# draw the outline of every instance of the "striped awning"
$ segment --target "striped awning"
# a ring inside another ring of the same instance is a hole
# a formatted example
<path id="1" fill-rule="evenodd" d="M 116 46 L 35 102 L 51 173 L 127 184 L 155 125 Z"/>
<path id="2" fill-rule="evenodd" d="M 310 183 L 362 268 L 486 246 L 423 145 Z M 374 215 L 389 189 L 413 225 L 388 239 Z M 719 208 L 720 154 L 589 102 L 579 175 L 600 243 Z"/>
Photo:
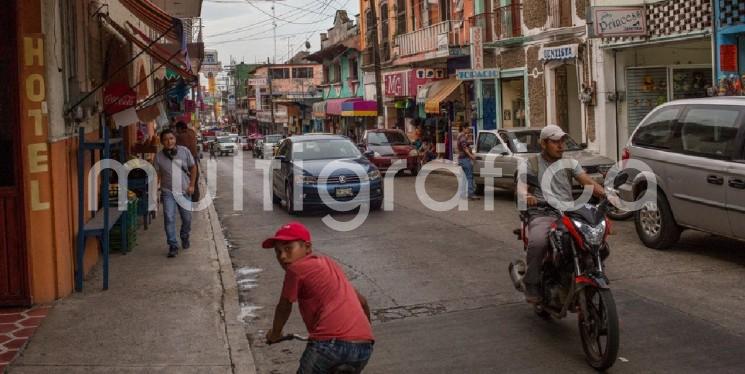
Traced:
<path id="1" fill-rule="evenodd" d="M 139 19 L 143 21 L 149 27 L 160 34 L 166 34 L 165 36 L 175 42 L 180 43 L 184 41 L 183 25 L 180 19 L 171 16 L 149 0 L 119 0 L 123 5 Z"/>
<path id="2" fill-rule="evenodd" d="M 454 78 L 450 78 L 448 79 L 436 81 L 428 84 L 425 103 L 425 112 L 431 114 L 439 114 L 440 110 L 440 103 L 444 101 L 458 88 L 461 83 L 462 82 Z"/>
<path id="3" fill-rule="evenodd" d="M 354 101 L 347 101 L 342 104 L 342 111 L 341 115 L 344 117 L 372 117 L 377 116 L 377 101 L 359 100 Z"/>
<path id="4" fill-rule="evenodd" d="M 327 100 L 326 110 L 326 114 L 329 115 L 342 116 L 342 106 L 344 103 L 363 100 L 360 98 L 342 98 L 340 99 L 333 99 Z"/>

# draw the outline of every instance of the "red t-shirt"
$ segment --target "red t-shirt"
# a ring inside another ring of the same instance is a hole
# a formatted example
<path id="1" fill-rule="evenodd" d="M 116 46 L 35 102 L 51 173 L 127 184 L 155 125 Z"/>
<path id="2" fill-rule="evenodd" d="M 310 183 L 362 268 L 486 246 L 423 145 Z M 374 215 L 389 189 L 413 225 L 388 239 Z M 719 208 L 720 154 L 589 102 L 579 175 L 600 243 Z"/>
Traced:
<path id="1" fill-rule="evenodd" d="M 298 300 L 300 312 L 309 333 L 309 338 L 313 340 L 327 340 L 334 339 L 351 341 L 366 340 L 374 340 L 371 326 L 364 312 L 354 288 L 348 280 L 340 267 L 332 260 L 326 257 L 311 254 L 291 264 L 287 269 L 284 281 L 282 296 L 293 303 Z"/>

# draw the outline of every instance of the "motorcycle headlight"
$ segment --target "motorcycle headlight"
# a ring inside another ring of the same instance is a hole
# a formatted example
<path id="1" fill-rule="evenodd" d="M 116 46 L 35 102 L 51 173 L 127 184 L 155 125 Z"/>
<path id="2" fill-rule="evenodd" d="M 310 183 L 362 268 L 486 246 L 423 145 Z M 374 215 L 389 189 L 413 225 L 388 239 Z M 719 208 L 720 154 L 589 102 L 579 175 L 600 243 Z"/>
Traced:
<path id="1" fill-rule="evenodd" d="M 419 155 L 418 151 L 414 149 L 413 149 L 409 152 L 409 156 L 415 157 Z"/>
<path id="2" fill-rule="evenodd" d="M 300 175 L 294 175 L 294 180 L 296 184 L 316 184 L 318 178 L 314 176 Z"/>
<path id="3" fill-rule="evenodd" d="M 603 243 L 604 236 L 606 229 L 606 222 L 601 220 L 601 223 L 596 226 L 592 226 L 578 221 L 573 221 L 574 225 L 576 226 L 580 233 L 582 233 L 586 241 L 591 245 L 599 245 Z"/>
<path id="4" fill-rule="evenodd" d="M 376 180 L 380 178 L 381 178 L 381 173 L 379 172 L 380 171 L 376 169 L 369 172 L 368 173 L 368 179 L 371 180 Z"/>

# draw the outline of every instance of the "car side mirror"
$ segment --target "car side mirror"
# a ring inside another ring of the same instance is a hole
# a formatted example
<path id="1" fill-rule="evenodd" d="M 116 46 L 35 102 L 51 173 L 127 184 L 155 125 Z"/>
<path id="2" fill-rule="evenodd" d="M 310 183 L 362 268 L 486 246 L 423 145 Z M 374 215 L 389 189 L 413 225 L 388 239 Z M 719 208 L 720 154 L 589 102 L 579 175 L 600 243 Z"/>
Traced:
<path id="1" fill-rule="evenodd" d="M 509 156 L 509 152 L 505 151 L 504 151 L 499 154 L 502 156 Z"/>
<path id="2" fill-rule="evenodd" d="M 374 156 L 374 151 L 370 150 L 366 151 L 362 154 L 367 158 L 373 158 Z"/>

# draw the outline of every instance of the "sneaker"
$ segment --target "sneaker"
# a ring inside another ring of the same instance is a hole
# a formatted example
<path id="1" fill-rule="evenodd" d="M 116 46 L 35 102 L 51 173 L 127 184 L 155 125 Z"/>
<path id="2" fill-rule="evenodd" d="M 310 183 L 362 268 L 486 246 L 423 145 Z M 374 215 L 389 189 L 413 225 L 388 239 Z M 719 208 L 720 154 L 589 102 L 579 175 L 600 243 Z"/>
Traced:
<path id="1" fill-rule="evenodd" d="M 181 240 L 182 244 L 182 249 L 186 250 L 190 248 L 190 243 L 189 239 L 183 239 Z"/>
<path id="2" fill-rule="evenodd" d="M 176 256 L 178 253 L 178 247 L 172 246 L 173 247 L 169 247 L 169 250 L 167 256 L 168 258 L 172 258 Z"/>
<path id="3" fill-rule="evenodd" d="M 540 289 L 538 285 L 526 283 L 524 284 L 525 292 L 525 299 L 527 303 L 533 304 L 537 304 L 541 303 L 542 299 Z"/>
<path id="4" fill-rule="evenodd" d="M 480 197 L 476 196 L 472 196 L 468 197 L 468 201 L 469 200 L 473 201 L 480 200 Z"/>

